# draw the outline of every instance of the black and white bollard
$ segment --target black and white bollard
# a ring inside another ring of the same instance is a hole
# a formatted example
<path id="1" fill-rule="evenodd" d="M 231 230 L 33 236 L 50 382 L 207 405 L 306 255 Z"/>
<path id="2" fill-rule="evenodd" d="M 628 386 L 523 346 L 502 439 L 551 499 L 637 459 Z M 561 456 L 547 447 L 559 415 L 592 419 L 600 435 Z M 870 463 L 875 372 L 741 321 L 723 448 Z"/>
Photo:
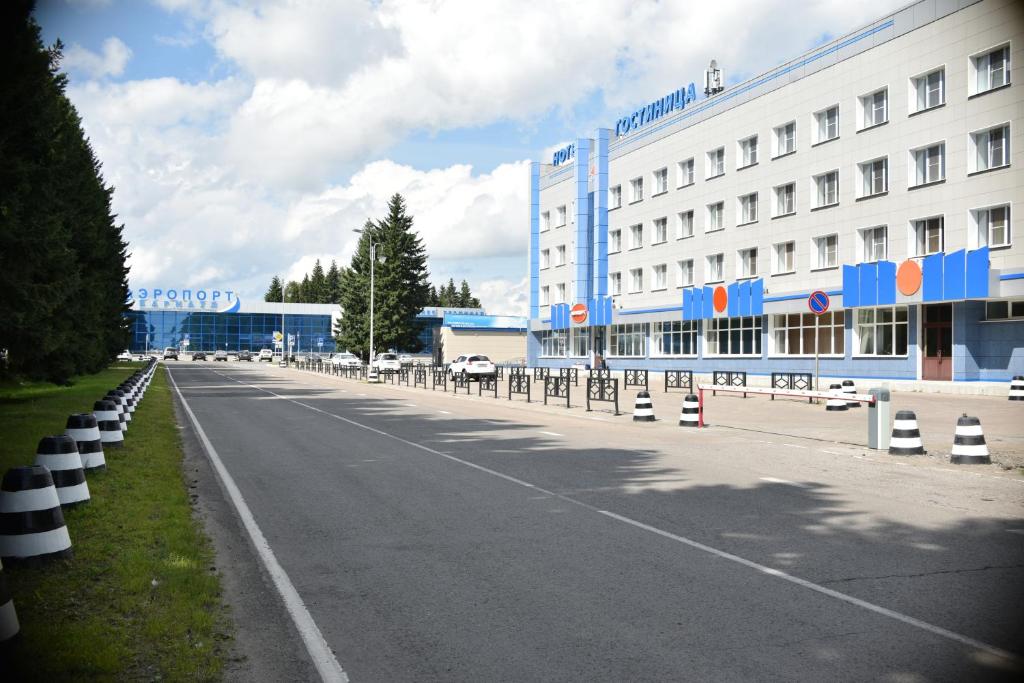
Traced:
<path id="1" fill-rule="evenodd" d="M 893 423 L 893 429 L 890 441 L 889 455 L 921 455 L 925 453 L 915 413 L 911 411 L 903 410 L 896 413 Z"/>
<path id="2" fill-rule="evenodd" d="M 679 422 L 679 426 L 686 427 L 699 427 L 699 405 L 698 396 L 691 394 L 684 396 Z"/>
<path id="3" fill-rule="evenodd" d="M 1011 380 L 1008 399 L 1012 401 L 1024 401 L 1024 376 L 1014 376 Z"/>
<path id="4" fill-rule="evenodd" d="M 843 380 L 842 385 L 842 390 L 845 395 L 852 395 L 857 393 L 855 385 L 852 380 Z M 861 404 L 857 401 L 847 401 L 847 406 L 850 408 L 859 408 Z"/>
<path id="5" fill-rule="evenodd" d="M 633 416 L 633 422 L 654 422 L 655 418 L 652 401 L 650 395 L 647 391 L 640 391 L 637 396 Z"/>
<path id="6" fill-rule="evenodd" d="M 72 553 L 71 542 L 51 474 L 44 466 L 12 468 L 6 472 L 0 486 L 0 561 L 9 566 L 17 564 L 38 565 L 51 560 L 70 557 Z"/>
<path id="7" fill-rule="evenodd" d="M 0 563 L 0 646 L 15 637 L 19 633 L 20 628 L 13 602 L 11 594 L 7 586 L 5 578 L 2 569 L 2 563 Z"/>
<path id="8" fill-rule="evenodd" d="M 51 473 L 61 506 L 66 507 L 85 502 L 91 499 L 80 455 L 75 440 L 68 435 L 44 436 L 38 444 L 34 464 L 46 467 Z"/>
<path id="9" fill-rule="evenodd" d="M 131 419 L 124 401 L 123 392 L 108 392 L 101 400 L 109 401 L 115 404 L 122 431 L 127 431 L 128 423 Z M 120 393 L 122 395 L 116 395 Z"/>
<path id="10" fill-rule="evenodd" d="M 100 433 L 102 445 L 103 449 L 114 448 L 120 448 L 124 446 L 124 433 L 121 428 L 121 423 L 117 420 L 100 420 L 97 422 Z"/>
<path id="11" fill-rule="evenodd" d="M 957 422 L 953 447 L 951 454 L 951 462 L 955 464 L 990 464 L 990 456 L 979 419 L 975 417 L 971 417 L 964 414 Z"/>
<path id="12" fill-rule="evenodd" d="M 832 383 L 829 390 L 830 396 L 826 402 L 826 411 L 844 411 L 848 410 L 848 406 L 843 394 L 842 386 L 839 384 Z"/>
<path id="13" fill-rule="evenodd" d="M 105 457 L 103 452 L 101 436 L 95 415 L 87 413 L 69 415 L 66 425 L 65 433 L 76 441 L 76 445 L 80 456 L 83 468 L 86 473 L 102 471 L 106 468 Z"/>
<path id="14" fill-rule="evenodd" d="M 368 370 L 367 377 L 367 383 L 380 383 L 379 374 L 377 369 L 372 367 Z"/>

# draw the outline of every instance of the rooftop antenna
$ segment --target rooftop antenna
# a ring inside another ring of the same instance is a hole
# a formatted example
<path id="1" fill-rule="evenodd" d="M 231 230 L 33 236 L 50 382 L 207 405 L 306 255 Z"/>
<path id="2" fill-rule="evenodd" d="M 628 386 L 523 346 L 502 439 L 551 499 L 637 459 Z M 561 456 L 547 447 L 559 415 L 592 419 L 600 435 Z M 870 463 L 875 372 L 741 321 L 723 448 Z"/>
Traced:
<path id="1" fill-rule="evenodd" d="M 704 91 L 706 96 L 710 97 L 723 91 L 724 89 L 722 73 L 717 64 L 716 60 L 712 59 L 707 70 L 704 73 Z"/>

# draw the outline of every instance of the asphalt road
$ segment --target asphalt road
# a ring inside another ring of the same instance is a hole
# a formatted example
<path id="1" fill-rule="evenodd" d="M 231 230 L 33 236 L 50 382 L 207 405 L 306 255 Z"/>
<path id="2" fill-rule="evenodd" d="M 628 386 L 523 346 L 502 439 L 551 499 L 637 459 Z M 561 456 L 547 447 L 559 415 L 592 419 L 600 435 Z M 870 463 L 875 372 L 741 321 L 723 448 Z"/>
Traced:
<path id="1" fill-rule="evenodd" d="M 382 387 L 261 366 L 171 364 L 172 377 L 338 663 L 352 681 L 631 680 L 1011 680 L 1019 678 L 1024 647 L 1024 483 L 1011 475 L 1002 478 L 947 468 L 904 466 L 848 448 L 794 438 L 784 443 L 729 429 L 685 433 L 671 424 L 635 425 L 627 418 L 569 416 L 562 409 L 438 395 L 421 389 Z M 263 657 L 291 659 L 299 641 L 293 626 L 274 648 L 261 647 Z M 289 619 L 269 580 L 252 587 L 278 606 L 274 619 Z M 295 670 L 296 678 L 312 677 L 312 668 Z"/>

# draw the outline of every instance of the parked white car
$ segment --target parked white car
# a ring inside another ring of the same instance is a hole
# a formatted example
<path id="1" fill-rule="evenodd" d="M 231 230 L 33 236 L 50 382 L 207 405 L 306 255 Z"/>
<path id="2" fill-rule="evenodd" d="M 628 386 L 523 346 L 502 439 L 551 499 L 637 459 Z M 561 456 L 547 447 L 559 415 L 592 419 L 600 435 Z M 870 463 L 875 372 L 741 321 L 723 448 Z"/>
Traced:
<path id="1" fill-rule="evenodd" d="M 356 355 L 349 352 L 341 352 L 339 353 L 334 353 L 330 359 L 331 364 L 335 366 L 350 367 L 357 367 L 361 366 L 361 361 Z"/>
<path id="2" fill-rule="evenodd" d="M 273 362 L 273 353 L 271 349 L 265 348 L 260 350 L 258 358 L 259 362 L 265 361 L 269 362 Z"/>
<path id="3" fill-rule="evenodd" d="M 397 355 L 393 353 L 382 353 L 377 356 L 373 363 L 373 367 L 379 371 L 393 371 L 397 372 L 401 367 L 401 365 Z"/>
<path id="4" fill-rule="evenodd" d="M 407 354 L 403 354 L 398 357 L 399 362 L 403 366 L 411 366 L 413 363 L 413 357 Z"/>
<path id="5" fill-rule="evenodd" d="M 461 374 L 472 378 L 478 378 L 483 375 L 492 375 L 496 373 L 496 369 L 494 364 L 487 356 L 476 354 L 460 356 L 453 361 L 449 367 L 448 374 L 450 378 L 457 374 Z"/>
<path id="6" fill-rule="evenodd" d="M 118 361 L 132 361 L 136 358 L 131 352 L 127 349 L 122 352 L 116 356 Z"/>

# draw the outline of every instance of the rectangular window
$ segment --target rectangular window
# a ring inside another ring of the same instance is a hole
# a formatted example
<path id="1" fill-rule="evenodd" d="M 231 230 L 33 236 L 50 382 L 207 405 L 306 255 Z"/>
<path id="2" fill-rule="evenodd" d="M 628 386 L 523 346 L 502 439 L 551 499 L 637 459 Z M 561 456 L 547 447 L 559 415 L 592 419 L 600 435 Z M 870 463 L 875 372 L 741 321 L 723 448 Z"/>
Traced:
<path id="1" fill-rule="evenodd" d="M 887 226 L 876 226 L 859 230 L 861 245 L 861 262 L 875 262 L 887 259 Z"/>
<path id="2" fill-rule="evenodd" d="M 738 168 L 743 168 L 754 165 L 758 163 L 758 136 L 756 135 L 738 141 L 739 152 L 737 162 Z"/>
<path id="3" fill-rule="evenodd" d="M 571 330 L 571 339 L 570 354 L 575 357 L 585 357 L 589 356 L 590 350 L 590 336 L 589 331 L 585 328 L 579 328 Z"/>
<path id="4" fill-rule="evenodd" d="M 706 177 L 708 179 L 723 175 L 725 171 L 725 166 L 724 147 L 720 147 L 707 153 L 707 168 Z"/>
<path id="5" fill-rule="evenodd" d="M 630 249 L 637 249 L 643 247 L 643 229 L 642 224 L 637 224 L 630 227 Z"/>
<path id="6" fill-rule="evenodd" d="M 676 266 L 676 284 L 677 288 L 692 286 L 694 283 L 694 265 L 692 259 L 678 260 Z"/>
<path id="7" fill-rule="evenodd" d="M 667 264 L 660 264 L 652 267 L 651 275 L 652 291 L 667 289 Z"/>
<path id="8" fill-rule="evenodd" d="M 646 357 L 646 324 L 642 323 L 627 324 L 611 325 L 609 337 L 609 356 L 618 357 Z"/>
<path id="9" fill-rule="evenodd" d="M 762 316 L 749 316 L 747 317 L 721 318 L 710 319 L 705 321 L 705 356 L 761 356 L 761 340 Z"/>
<path id="10" fill-rule="evenodd" d="M 631 179 L 630 184 L 630 203 L 635 203 L 643 200 L 644 196 L 643 191 L 644 190 L 642 177 Z"/>
<path id="11" fill-rule="evenodd" d="M 945 103 L 944 80 L 944 67 L 911 79 L 911 105 L 910 110 L 914 113 L 924 111 L 941 105 Z"/>
<path id="12" fill-rule="evenodd" d="M 825 109 L 814 114 L 816 127 L 816 143 L 828 141 L 839 137 L 838 121 L 839 111 L 838 105 Z"/>
<path id="13" fill-rule="evenodd" d="M 620 184 L 609 188 L 609 197 L 608 208 L 613 209 L 620 208 L 622 204 L 622 189 Z"/>
<path id="14" fill-rule="evenodd" d="M 651 336 L 651 356 L 695 356 L 697 352 L 697 321 L 688 321 L 675 320 L 671 321 L 652 323 Z"/>
<path id="15" fill-rule="evenodd" d="M 542 286 L 540 292 L 540 306 L 546 306 L 550 304 L 550 286 Z"/>
<path id="16" fill-rule="evenodd" d="M 541 356 L 550 357 L 564 357 L 566 354 L 566 330 L 548 330 L 540 332 L 540 352 Z"/>
<path id="17" fill-rule="evenodd" d="M 795 244 L 794 240 L 775 244 L 773 248 L 774 252 L 773 273 L 780 274 L 791 273 L 795 271 Z"/>
<path id="18" fill-rule="evenodd" d="M 841 357 L 845 355 L 845 310 L 827 312 L 819 316 L 812 313 L 775 314 L 770 316 L 771 330 L 771 341 L 770 354 L 782 356 L 813 356 L 816 352 L 822 356 L 837 356 Z"/>
<path id="19" fill-rule="evenodd" d="M 756 222 L 758 219 L 758 194 L 757 192 L 738 197 L 738 204 L 740 220 L 738 225 L 743 225 Z"/>
<path id="20" fill-rule="evenodd" d="M 971 57 L 971 65 L 974 76 L 970 94 L 979 94 L 1006 85 L 1010 83 L 1010 57 L 1009 44 Z"/>
<path id="21" fill-rule="evenodd" d="M 566 283 L 557 283 L 556 286 L 556 299 L 555 303 L 564 303 L 567 301 L 566 294 Z"/>
<path id="22" fill-rule="evenodd" d="M 912 159 L 910 186 L 918 186 L 943 180 L 945 176 L 944 151 L 945 147 L 944 143 L 938 143 L 927 147 L 911 150 L 910 154 Z"/>
<path id="23" fill-rule="evenodd" d="M 972 222 L 975 227 L 975 238 L 974 247 L 988 246 L 992 248 L 1011 246 L 1010 221 L 1010 205 L 1004 205 L 981 209 L 975 209 L 971 211 Z"/>
<path id="24" fill-rule="evenodd" d="M 970 133 L 970 137 L 972 152 L 970 160 L 970 172 L 983 171 L 1010 165 L 1009 145 L 1010 141 L 1010 132 L 1008 124 Z"/>
<path id="25" fill-rule="evenodd" d="M 654 188 L 653 195 L 661 194 L 667 192 L 668 187 L 667 182 L 667 168 L 663 168 L 655 171 L 653 174 L 653 184 Z"/>
<path id="26" fill-rule="evenodd" d="M 567 206 L 563 205 L 556 208 L 556 227 L 566 226 L 566 207 Z"/>
<path id="27" fill-rule="evenodd" d="M 856 355 L 869 356 L 906 356 L 908 340 L 908 312 L 906 306 L 893 306 L 889 307 L 869 308 L 856 309 L 855 339 Z"/>
<path id="28" fill-rule="evenodd" d="M 940 216 L 912 221 L 912 233 L 911 237 L 914 251 L 911 255 L 919 257 L 941 252 L 944 248 L 944 217 Z"/>
<path id="29" fill-rule="evenodd" d="M 652 244 L 662 243 L 667 241 L 667 218 L 664 217 L 653 220 L 653 224 L 654 234 Z"/>
<path id="30" fill-rule="evenodd" d="M 985 320 L 990 321 L 1019 320 L 1024 318 L 1024 300 L 1018 300 L 1016 301 L 991 301 L 986 303 L 986 311 Z"/>
<path id="31" fill-rule="evenodd" d="M 565 265 L 566 261 L 566 245 L 560 245 L 556 247 L 556 251 L 555 266 L 560 266 Z"/>
<path id="32" fill-rule="evenodd" d="M 788 183 L 774 188 L 775 200 L 775 216 L 784 216 L 796 213 L 795 203 L 796 183 Z"/>
<path id="33" fill-rule="evenodd" d="M 686 160 L 678 162 L 677 167 L 677 187 L 680 188 L 691 185 L 695 182 L 694 163 L 694 159 L 690 158 Z"/>
<path id="34" fill-rule="evenodd" d="M 882 194 L 888 191 L 888 157 L 862 163 L 858 165 L 861 177 L 860 197 L 868 197 Z"/>
<path id="35" fill-rule="evenodd" d="M 887 89 L 883 89 L 864 96 L 860 97 L 861 112 L 860 110 L 861 118 L 859 129 L 861 130 L 885 123 L 888 119 L 887 94 Z"/>
<path id="36" fill-rule="evenodd" d="M 636 268 L 629 271 L 630 277 L 630 293 L 638 293 L 642 292 L 642 283 L 643 277 L 642 272 L 642 268 Z"/>
<path id="37" fill-rule="evenodd" d="M 612 296 L 618 296 L 622 294 L 622 276 L 620 272 L 615 272 L 610 274 L 610 290 Z"/>
<path id="38" fill-rule="evenodd" d="M 707 220 L 705 232 L 711 232 L 723 229 L 724 225 L 724 202 L 718 202 L 707 206 Z"/>
<path id="39" fill-rule="evenodd" d="M 834 234 L 817 237 L 813 239 L 816 255 L 816 269 L 836 267 L 838 263 L 838 234 Z"/>
<path id="40" fill-rule="evenodd" d="M 551 227 L 551 216 L 549 211 L 546 211 L 541 214 L 541 231 L 548 231 Z"/>
<path id="41" fill-rule="evenodd" d="M 676 229 L 676 239 L 682 239 L 694 236 L 693 235 L 693 210 L 680 212 L 677 214 Z"/>
<path id="42" fill-rule="evenodd" d="M 609 253 L 616 253 L 621 251 L 622 246 L 621 229 L 609 230 L 609 245 L 608 249 Z"/>
<path id="43" fill-rule="evenodd" d="M 774 156 L 780 156 L 794 152 L 796 149 L 796 122 L 793 121 L 774 128 Z"/>
<path id="44" fill-rule="evenodd" d="M 816 208 L 824 207 L 838 204 L 838 181 L 839 172 L 837 170 L 821 174 L 814 177 L 814 181 L 816 196 Z"/>
<path id="45" fill-rule="evenodd" d="M 546 269 L 550 267 L 550 249 L 543 249 L 540 253 L 540 269 Z"/>
<path id="46" fill-rule="evenodd" d="M 705 282 L 710 283 L 721 282 L 724 278 L 724 254 L 718 253 L 706 257 L 706 273 Z"/>
<path id="47" fill-rule="evenodd" d="M 756 277 L 758 273 L 757 262 L 757 256 L 758 252 L 757 248 L 748 248 L 737 251 L 738 258 L 737 263 L 737 279 Z"/>

